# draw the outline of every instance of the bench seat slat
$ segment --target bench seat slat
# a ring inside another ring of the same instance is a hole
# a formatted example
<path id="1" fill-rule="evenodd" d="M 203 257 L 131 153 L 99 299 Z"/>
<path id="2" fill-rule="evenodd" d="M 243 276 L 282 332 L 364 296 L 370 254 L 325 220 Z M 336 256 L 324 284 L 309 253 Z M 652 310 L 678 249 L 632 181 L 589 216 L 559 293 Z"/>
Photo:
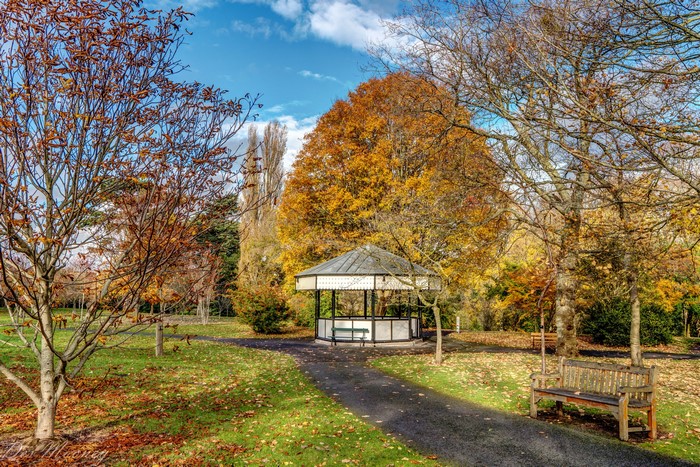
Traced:
<path id="1" fill-rule="evenodd" d="M 607 406 L 612 406 L 617 407 L 619 404 L 619 397 L 603 394 L 587 393 L 568 389 L 554 388 L 547 388 L 543 389 L 537 389 L 536 393 L 544 395 L 552 395 L 559 396 L 572 400 L 566 400 L 563 402 L 571 402 L 575 403 L 577 401 L 584 402 L 588 401 L 598 403 Z M 651 407 L 649 402 L 636 399 L 630 399 L 629 404 L 629 408 L 638 408 Z"/>
<path id="2" fill-rule="evenodd" d="M 552 349 L 556 348 L 557 340 L 557 333 L 545 333 L 544 336 L 545 343 L 545 347 Z M 532 348 L 540 348 L 542 341 L 542 335 L 538 332 L 534 332 L 530 334 L 531 336 Z"/>

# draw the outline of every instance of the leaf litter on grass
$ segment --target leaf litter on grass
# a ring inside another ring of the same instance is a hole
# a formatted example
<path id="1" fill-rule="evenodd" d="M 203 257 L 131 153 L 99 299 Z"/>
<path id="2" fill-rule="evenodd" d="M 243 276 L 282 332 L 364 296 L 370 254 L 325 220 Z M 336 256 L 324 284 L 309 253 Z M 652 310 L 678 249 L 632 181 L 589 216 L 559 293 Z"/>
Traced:
<path id="1" fill-rule="evenodd" d="M 408 449 L 397 440 L 368 425 L 320 392 L 300 373 L 291 357 L 278 353 L 198 342 L 184 350 L 154 360 L 148 350 L 151 341 L 137 337 L 130 345 L 111 354 L 98 354 L 86 369 L 84 379 L 71 382 L 81 390 L 68 393 L 60 402 L 58 431 L 64 435 L 68 444 L 61 449 L 67 459 L 78 462 L 78 453 L 106 452 L 105 463 L 119 465 L 213 465 L 239 463 L 295 465 L 341 464 L 343 459 L 350 459 L 364 465 L 434 463 Z M 31 436 L 35 415 L 32 407 L 27 402 L 14 413 L 2 415 L 23 430 L 19 436 L 15 430 L 2 437 L 0 442 L 15 442 L 22 437 Z M 50 462 L 38 454 L 28 454 L 22 462 Z"/>
<path id="2" fill-rule="evenodd" d="M 541 360 L 539 355 L 528 353 L 455 352 L 447 355 L 442 366 L 432 365 L 432 356 L 420 355 L 409 357 L 398 356 L 378 358 L 371 365 L 389 374 L 486 407 L 527 416 L 529 412 L 529 374 L 540 371 Z M 630 440 L 648 449 L 700 463 L 700 360 L 646 359 L 645 365 L 656 365 L 659 369 L 657 418 L 660 432 L 658 441 L 654 442 L 647 439 L 645 433 L 634 433 Z M 617 423 L 612 414 L 585 408 L 567 411 L 565 420 L 557 418 L 555 411 L 546 409 L 546 404 L 540 418 L 558 424 L 578 425 L 589 430 L 615 437 L 618 429 Z M 581 358 L 610 363 L 629 364 L 629 359 L 611 358 Z M 547 372 L 554 372 L 556 368 L 556 356 L 546 355 Z"/>

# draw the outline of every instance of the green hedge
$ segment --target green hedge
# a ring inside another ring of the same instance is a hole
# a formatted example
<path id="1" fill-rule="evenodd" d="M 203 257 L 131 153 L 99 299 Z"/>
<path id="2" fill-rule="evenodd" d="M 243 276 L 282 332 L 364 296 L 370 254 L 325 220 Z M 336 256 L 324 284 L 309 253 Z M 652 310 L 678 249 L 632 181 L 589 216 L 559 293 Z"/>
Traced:
<path id="1" fill-rule="evenodd" d="M 598 302 L 587 310 L 587 318 L 584 323 L 583 332 L 591 335 L 595 343 L 611 346 L 630 346 L 630 340 L 629 335 L 631 323 L 631 313 L 629 303 L 621 299 L 615 299 L 605 302 Z M 642 345 L 652 345 L 667 344 L 672 341 L 673 333 L 673 317 L 671 313 L 667 313 L 659 306 L 655 304 L 643 304 L 641 308 L 641 316 L 640 339 Z"/>

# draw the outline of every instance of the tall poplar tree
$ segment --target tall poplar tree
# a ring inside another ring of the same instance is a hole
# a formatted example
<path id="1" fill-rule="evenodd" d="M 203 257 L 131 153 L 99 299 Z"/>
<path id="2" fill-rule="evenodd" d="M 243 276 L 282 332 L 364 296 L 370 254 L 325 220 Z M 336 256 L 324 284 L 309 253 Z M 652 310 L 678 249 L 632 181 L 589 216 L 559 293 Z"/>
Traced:
<path id="1" fill-rule="evenodd" d="M 255 126 L 251 125 L 249 131 L 247 157 L 245 164 L 245 182 L 241 205 L 240 252 L 238 286 L 243 287 L 261 287 L 280 283 L 281 277 L 278 261 L 279 253 L 279 243 L 277 239 L 277 209 L 282 192 L 284 175 L 283 158 L 286 151 L 287 129 L 276 120 L 265 125 L 261 141 Z"/>

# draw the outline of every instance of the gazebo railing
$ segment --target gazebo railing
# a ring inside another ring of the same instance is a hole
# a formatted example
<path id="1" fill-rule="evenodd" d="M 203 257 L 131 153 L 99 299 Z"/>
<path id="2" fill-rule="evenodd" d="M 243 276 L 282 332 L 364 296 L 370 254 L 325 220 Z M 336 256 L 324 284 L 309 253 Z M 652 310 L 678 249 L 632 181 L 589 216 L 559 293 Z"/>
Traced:
<path id="1" fill-rule="evenodd" d="M 416 317 L 397 317 L 375 316 L 374 320 L 360 316 L 345 316 L 336 318 L 317 318 L 317 339 L 333 341 L 333 328 L 357 329 L 359 330 L 366 329 L 368 333 L 362 333 L 366 341 L 379 343 L 386 342 L 393 342 L 410 341 L 420 336 L 420 319 Z M 340 335 L 336 333 L 335 340 L 358 340 L 360 336 L 359 332 L 354 338 L 352 332 Z"/>

